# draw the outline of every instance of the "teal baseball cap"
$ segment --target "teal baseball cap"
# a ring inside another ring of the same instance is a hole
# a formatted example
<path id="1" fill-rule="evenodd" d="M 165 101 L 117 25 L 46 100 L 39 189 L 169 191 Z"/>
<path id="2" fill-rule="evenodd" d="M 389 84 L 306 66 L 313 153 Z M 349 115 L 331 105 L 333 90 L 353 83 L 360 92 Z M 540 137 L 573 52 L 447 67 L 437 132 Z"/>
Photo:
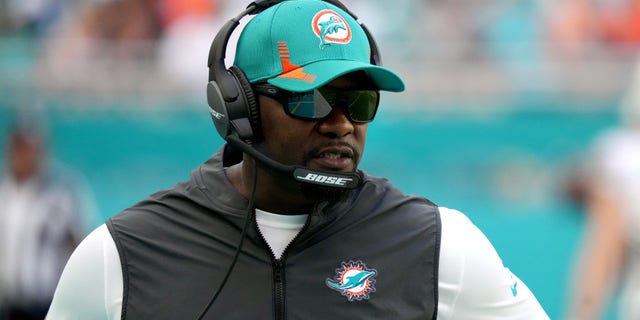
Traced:
<path id="1" fill-rule="evenodd" d="M 366 33 L 358 22 L 349 14 L 330 3 L 318 0 L 287 0 L 268 8 L 251 19 L 242 30 L 237 44 L 234 64 L 244 72 L 250 83 L 265 81 L 284 90 L 296 92 L 310 91 L 324 85 L 345 74 L 356 71 L 365 71 L 380 90 L 396 92 L 404 91 L 405 86 L 403 80 L 390 69 L 370 63 L 370 45 Z"/>

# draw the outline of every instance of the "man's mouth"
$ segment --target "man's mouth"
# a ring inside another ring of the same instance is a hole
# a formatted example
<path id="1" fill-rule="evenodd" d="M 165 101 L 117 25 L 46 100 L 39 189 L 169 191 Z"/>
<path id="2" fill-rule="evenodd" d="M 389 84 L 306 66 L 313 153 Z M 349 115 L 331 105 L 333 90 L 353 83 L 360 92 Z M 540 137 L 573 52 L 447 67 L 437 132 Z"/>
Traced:
<path id="1" fill-rule="evenodd" d="M 324 148 L 315 153 L 309 164 L 313 167 L 318 167 L 319 169 L 339 171 L 350 171 L 354 169 L 355 165 L 354 157 L 355 153 L 353 149 L 347 146 L 340 146 L 336 147 L 332 147 Z"/>
<path id="2" fill-rule="evenodd" d="M 322 153 L 317 157 L 321 158 L 336 159 L 340 159 L 338 158 L 344 157 L 344 155 L 340 153 L 336 153 L 324 152 L 326 153 Z"/>

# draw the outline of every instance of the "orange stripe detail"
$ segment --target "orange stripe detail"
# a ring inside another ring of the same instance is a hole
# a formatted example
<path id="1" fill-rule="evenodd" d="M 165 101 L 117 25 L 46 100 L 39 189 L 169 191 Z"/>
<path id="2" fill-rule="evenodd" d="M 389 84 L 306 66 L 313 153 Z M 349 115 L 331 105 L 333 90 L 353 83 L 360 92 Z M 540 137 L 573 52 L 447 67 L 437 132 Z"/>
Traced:
<path id="1" fill-rule="evenodd" d="M 277 77 L 278 78 L 284 78 L 295 79 L 303 81 L 310 83 L 314 81 L 316 77 L 315 75 L 309 74 L 305 72 L 304 73 L 304 68 L 299 67 L 297 68 L 292 70 L 288 72 Z"/>
<path id="2" fill-rule="evenodd" d="M 303 68 L 290 62 L 290 56 L 287 43 L 285 42 L 278 42 L 277 44 L 282 66 L 283 73 L 277 78 L 288 78 L 300 80 L 311 83 L 315 80 L 316 76 L 311 74 L 306 73 Z"/>

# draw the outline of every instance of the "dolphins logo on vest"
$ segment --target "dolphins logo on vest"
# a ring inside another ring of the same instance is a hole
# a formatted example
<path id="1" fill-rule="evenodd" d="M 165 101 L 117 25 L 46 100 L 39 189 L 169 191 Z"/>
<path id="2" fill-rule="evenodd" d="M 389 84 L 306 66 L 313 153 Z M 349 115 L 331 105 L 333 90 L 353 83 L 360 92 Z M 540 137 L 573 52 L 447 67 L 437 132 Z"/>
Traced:
<path id="1" fill-rule="evenodd" d="M 342 262 L 341 267 L 336 269 L 336 275 L 334 279 L 326 278 L 326 284 L 328 287 L 337 291 L 347 298 L 350 302 L 356 300 L 366 300 L 370 298 L 370 293 L 375 292 L 375 284 L 376 280 L 374 278 L 377 274 L 377 270 L 367 268 L 365 264 L 361 261 L 349 261 L 348 263 Z"/>

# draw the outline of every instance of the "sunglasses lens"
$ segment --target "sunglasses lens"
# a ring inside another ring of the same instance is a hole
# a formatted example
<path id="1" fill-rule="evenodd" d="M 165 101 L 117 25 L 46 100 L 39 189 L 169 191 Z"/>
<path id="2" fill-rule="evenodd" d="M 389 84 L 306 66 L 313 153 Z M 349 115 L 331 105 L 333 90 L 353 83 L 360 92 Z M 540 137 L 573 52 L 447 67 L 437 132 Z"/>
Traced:
<path id="1" fill-rule="evenodd" d="M 314 119 L 320 119 L 326 117 L 331 112 L 332 108 L 322 96 L 313 92 L 306 92 L 308 93 L 293 94 L 289 97 L 287 105 L 287 110 L 290 115 L 301 118 Z"/>
<path id="2" fill-rule="evenodd" d="M 379 92 L 372 90 L 337 90 L 325 88 L 321 88 L 316 91 L 319 91 L 329 106 L 344 106 L 347 111 L 349 119 L 352 121 L 361 123 L 372 121 L 376 113 L 379 101 Z"/>
<path id="3" fill-rule="evenodd" d="M 358 122 L 367 122 L 373 120 L 377 110 L 378 102 L 378 93 L 375 91 L 366 91 L 356 91 L 349 93 L 352 95 L 349 101 L 352 101 L 348 108 L 350 115 L 352 120 Z"/>
<path id="4" fill-rule="evenodd" d="M 318 120 L 327 117 L 336 106 L 344 108 L 349 119 L 354 122 L 359 123 L 364 123 L 372 121 L 376 113 L 379 101 L 379 92 L 374 90 L 344 90 L 329 88 L 318 88 L 312 92 L 296 93 L 288 93 L 284 101 L 280 100 L 285 107 L 286 112 L 293 117 L 304 119 Z M 257 88 L 261 93 L 270 95 L 277 99 L 277 95 L 258 86 Z"/>

